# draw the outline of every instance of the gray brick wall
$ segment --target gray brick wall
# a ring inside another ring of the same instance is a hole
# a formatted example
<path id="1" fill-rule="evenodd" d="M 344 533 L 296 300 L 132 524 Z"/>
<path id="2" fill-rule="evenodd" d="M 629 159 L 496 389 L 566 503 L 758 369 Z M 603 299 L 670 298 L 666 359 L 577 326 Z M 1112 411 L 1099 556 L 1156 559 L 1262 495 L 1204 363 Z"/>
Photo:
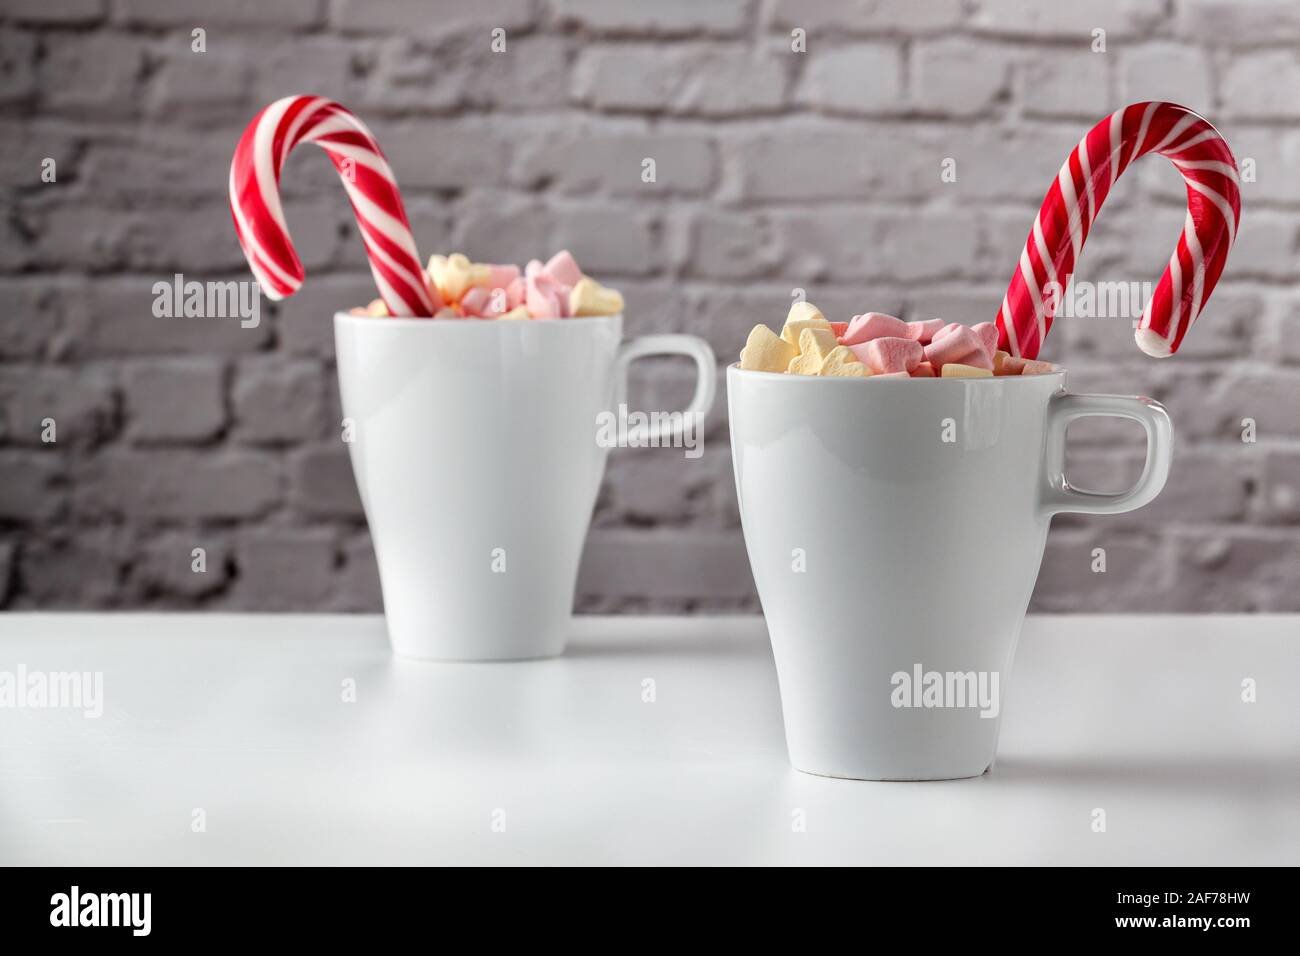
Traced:
<path id="1" fill-rule="evenodd" d="M 728 361 L 755 321 L 779 322 L 795 285 L 841 316 L 869 308 L 973 322 L 991 320 L 1044 188 L 1087 124 L 1127 101 L 1168 97 L 1208 113 L 1258 173 L 1245 187 L 1241 239 L 1216 296 L 1179 358 L 1158 364 L 1137 353 L 1126 321 L 1061 320 L 1045 354 L 1071 368 L 1076 389 L 1150 393 L 1169 405 L 1179 437 L 1174 473 L 1159 503 L 1129 517 L 1059 519 L 1053 530 L 1034 606 L 1054 610 L 1300 610 L 1300 6 L 1290 1 L 1119 0 L 1082 4 L 1020 0 L 665 0 L 653 4 L 599 0 L 262 0 L 5 0 L 0 28 L 0 175 L 5 205 L 0 242 L 0 607 L 377 608 L 374 559 L 341 442 L 329 312 L 373 295 L 359 242 L 332 170 L 320 155 L 294 156 L 286 181 L 286 209 L 310 276 L 302 293 L 245 330 L 235 320 L 160 320 L 151 316 L 152 284 L 178 271 L 202 280 L 246 276 L 225 203 L 226 170 L 239 130 L 259 105 L 288 92 L 321 92 L 351 105 L 373 125 L 401 180 L 422 251 L 462 249 L 479 259 L 517 261 L 567 245 L 589 269 L 627 292 L 630 332 L 697 331 Z M 698 461 L 664 450 L 615 451 L 595 516 L 580 591 L 583 610 L 711 611 L 756 607 L 740 536 L 721 404 Z M 1183 218 L 1181 182 L 1169 165 L 1150 158 L 1121 182 L 1081 261 L 1081 278 L 1154 281 Z M 1091 424 L 1072 429 L 1071 476 L 1114 488 L 1132 478 L 1142 455 L 1132 431 Z M 683 403 L 691 376 L 676 364 L 641 363 L 633 395 L 649 408 Z M 489 52 L 491 28 L 507 30 L 507 53 Z M 957 183 L 938 181 L 943 157 L 957 159 Z M 1090 572 L 1092 548 L 1107 548 L 1107 573 Z M 640 182 L 644 156 L 657 159 L 658 183 Z M 40 441 L 41 419 L 57 420 L 57 444 Z M 195 546 L 207 548 L 207 572 L 189 570 Z M 807 53 L 790 52 L 791 30 L 807 31 Z M 1257 420 L 1258 441 L 1241 441 L 1241 419 Z M 57 161 L 57 183 L 40 182 L 44 158 Z M 206 29 L 206 53 L 191 52 L 193 28 Z M 1106 52 L 1090 50 L 1096 28 L 1106 30 Z"/>

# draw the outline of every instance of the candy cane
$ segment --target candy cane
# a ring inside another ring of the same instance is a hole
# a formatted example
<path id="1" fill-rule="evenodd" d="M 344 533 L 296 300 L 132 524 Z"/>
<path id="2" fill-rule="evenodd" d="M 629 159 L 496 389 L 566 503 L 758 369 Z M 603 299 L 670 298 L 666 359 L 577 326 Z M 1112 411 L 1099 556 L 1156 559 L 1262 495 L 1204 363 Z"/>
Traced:
<path id="1" fill-rule="evenodd" d="M 295 294 L 306 275 L 289 235 L 279 193 L 280 172 L 291 150 L 300 143 L 311 142 L 323 147 L 339 172 L 354 211 L 380 295 L 392 316 L 432 316 L 435 310 L 423 276 L 418 253 L 393 174 L 372 134 L 356 116 L 336 102 L 313 96 L 289 96 L 266 106 L 245 129 L 234 154 L 230 175 L 230 203 L 238 237 L 252 271 L 269 299 L 278 300 Z"/>
<path id="2" fill-rule="evenodd" d="M 1140 155 L 1153 151 L 1170 159 L 1186 180 L 1188 212 L 1178 244 L 1142 316 L 1134 338 L 1146 354 L 1161 358 L 1174 354 L 1215 288 L 1236 235 L 1240 216 L 1240 183 L 1234 156 L 1220 134 L 1205 119 L 1185 107 L 1160 101 L 1128 105 L 1096 125 L 1071 153 L 1046 195 L 996 318 L 1000 348 L 1027 358 L 1035 358 L 1050 327 L 1060 294 L 1074 268 L 1095 217 L 1119 175 Z"/>

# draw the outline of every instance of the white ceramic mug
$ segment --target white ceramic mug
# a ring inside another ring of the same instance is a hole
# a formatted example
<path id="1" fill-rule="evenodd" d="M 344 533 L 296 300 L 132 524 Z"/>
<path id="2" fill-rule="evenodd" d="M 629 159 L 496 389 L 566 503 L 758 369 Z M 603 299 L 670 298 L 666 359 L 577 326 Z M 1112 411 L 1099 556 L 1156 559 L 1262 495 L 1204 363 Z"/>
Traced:
<path id="1" fill-rule="evenodd" d="M 684 354 L 694 359 L 699 373 L 694 397 L 679 422 L 701 420 L 715 397 L 715 356 L 703 340 L 689 335 L 655 335 L 622 344 L 622 316 L 555 320 L 445 320 L 377 318 L 338 313 L 334 321 L 342 410 L 353 425 L 350 458 L 373 539 L 391 644 L 400 656 L 449 660 L 495 660 L 547 657 L 561 653 L 567 638 L 579 560 L 605 464 L 608 445 L 598 441 L 600 415 L 614 412 L 624 393 L 629 361 L 650 354 Z M 667 444 L 678 434 L 664 435 L 642 435 Z"/>
<path id="2" fill-rule="evenodd" d="M 809 377 L 747 371 L 731 366 L 727 381 L 733 462 L 747 550 L 768 626 L 779 680 L 789 756 L 797 770 L 857 779 L 942 779 L 981 775 L 993 762 L 1010 664 L 1041 562 L 1050 518 L 1061 511 L 1112 515 L 1147 504 L 1164 486 L 1172 456 L 1172 429 L 1164 408 L 1146 398 L 1067 394 L 1065 372 L 1023 377 L 893 380 Z M 1071 489 L 1063 475 L 1065 430 L 1070 421 L 1086 416 L 1110 416 L 1138 421 L 1147 433 L 1147 458 L 1135 486 L 1115 495 Z"/>

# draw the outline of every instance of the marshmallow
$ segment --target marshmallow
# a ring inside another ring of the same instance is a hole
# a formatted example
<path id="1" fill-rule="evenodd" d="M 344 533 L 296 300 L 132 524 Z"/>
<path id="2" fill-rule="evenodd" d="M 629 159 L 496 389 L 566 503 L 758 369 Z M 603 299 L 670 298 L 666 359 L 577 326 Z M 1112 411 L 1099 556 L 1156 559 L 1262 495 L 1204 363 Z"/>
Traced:
<path id="1" fill-rule="evenodd" d="M 527 283 L 525 277 L 519 276 L 509 282 L 506 287 L 507 307 L 512 310 L 524 305 L 526 298 Z"/>
<path id="2" fill-rule="evenodd" d="M 858 361 L 852 351 L 846 346 L 838 345 L 828 354 L 823 362 L 819 374 L 823 376 L 838 377 L 869 377 L 873 374 L 864 364 Z"/>
<path id="3" fill-rule="evenodd" d="M 365 308 L 363 314 L 374 317 L 385 317 L 389 315 L 388 307 L 380 297 L 371 301 Z"/>
<path id="4" fill-rule="evenodd" d="M 973 325 L 972 330 L 980 339 L 988 356 L 992 357 L 997 350 L 998 340 L 998 331 L 996 325 L 990 321 Z"/>
<path id="5" fill-rule="evenodd" d="M 785 372 L 791 361 L 799 354 L 795 346 L 779 337 L 765 325 L 759 324 L 750 331 L 745 347 L 741 350 L 739 367 L 743 369 L 772 372 Z"/>
<path id="6" fill-rule="evenodd" d="M 500 320 L 512 320 L 527 319 L 531 318 L 526 307 L 522 306 L 518 306 L 498 316 Z"/>
<path id="7" fill-rule="evenodd" d="M 570 290 L 568 298 L 569 315 L 578 316 L 600 316 L 620 314 L 624 308 L 624 299 L 619 291 L 601 285 L 596 280 L 583 276 Z"/>
<path id="8" fill-rule="evenodd" d="M 871 377 L 879 379 L 891 379 L 908 378 L 913 377 L 905 371 L 898 371 L 900 372 L 895 372 L 872 375 Z"/>
<path id="9" fill-rule="evenodd" d="M 928 362 L 922 361 L 915 366 L 910 373 L 911 377 L 920 378 L 927 378 L 936 377 L 936 372 L 933 366 Z"/>
<path id="10" fill-rule="evenodd" d="M 825 359 L 838 345 L 831 330 L 822 328 L 805 328 L 800 335 L 799 342 L 800 354 L 790 361 L 787 371 L 794 374 L 815 375 L 819 374 Z"/>
<path id="11" fill-rule="evenodd" d="M 928 320 L 908 322 L 906 336 L 924 345 L 929 344 L 939 330 L 945 327 L 944 320 L 936 318 Z"/>
<path id="12" fill-rule="evenodd" d="M 871 312 L 861 315 L 855 316 L 850 323 L 846 332 L 842 337 L 842 344 L 850 346 L 862 344 L 873 339 L 885 337 L 896 338 L 908 338 L 908 324 L 895 317 L 880 313 Z"/>
<path id="13" fill-rule="evenodd" d="M 534 318 L 559 318 L 564 316 L 568 309 L 568 289 L 546 275 L 539 273 L 527 278 L 526 283 L 525 304 L 530 315 Z"/>
<path id="14" fill-rule="evenodd" d="M 967 365 L 987 369 L 991 372 L 993 366 L 991 354 L 985 350 L 983 342 L 973 329 L 965 326 L 953 324 L 946 327 L 937 334 L 931 343 L 924 347 L 924 360 L 928 361 L 937 369 L 950 363 Z"/>
<path id="15" fill-rule="evenodd" d="M 941 372 L 941 377 L 966 377 L 973 378 L 992 377 L 993 373 L 991 369 L 966 365 L 958 363 L 948 363 L 943 365 Z"/>
<path id="16" fill-rule="evenodd" d="M 797 348 L 801 332 L 806 328 L 821 328 L 830 329 L 830 324 L 816 306 L 806 301 L 794 302 L 789 311 L 780 337 L 791 345 Z"/>
<path id="17" fill-rule="evenodd" d="M 459 253 L 455 253 L 450 256 L 434 255 L 430 257 L 427 270 L 431 280 L 445 302 L 456 303 L 460 301 L 468 289 L 478 286 L 488 287 L 492 270 L 488 265 L 469 262 L 467 257 Z"/>
<path id="18" fill-rule="evenodd" d="M 506 288 L 522 275 L 518 265 L 508 264 L 488 264 L 489 278 L 488 285 L 490 289 Z"/>
<path id="19" fill-rule="evenodd" d="M 846 334 L 847 328 L 849 323 L 845 322 L 830 322 L 831 330 L 837 338 L 841 337 Z"/>
<path id="20" fill-rule="evenodd" d="M 860 361 L 872 370 L 873 374 L 887 374 L 898 372 L 910 373 L 922 360 L 923 348 L 919 343 L 907 338 L 899 337 L 880 337 L 858 344 L 848 346 Z"/>
<path id="21" fill-rule="evenodd" d="M 1006 360 L 1012 357 L 1006 351 L 1000 350 L 996 350 L 993 355 L 993 370 L 995 375 L 1008 375 L 1021 373 L 1018 367 L 1014 372 L 1007 369 L 1005 365 Z"/>
<path id="22" fill-rule="evenodd" d="M 562 284 L 572 287 L 576 285 L 584 276 L 569 250 L 561 250 L 551 257 L 543 268 L 544 273 Z"/>

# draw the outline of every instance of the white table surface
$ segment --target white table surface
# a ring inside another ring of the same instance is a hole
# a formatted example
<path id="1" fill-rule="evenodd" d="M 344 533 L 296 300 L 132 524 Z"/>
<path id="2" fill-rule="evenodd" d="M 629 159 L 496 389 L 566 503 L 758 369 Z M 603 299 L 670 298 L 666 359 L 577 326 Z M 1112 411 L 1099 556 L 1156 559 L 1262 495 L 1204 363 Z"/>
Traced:
<path id="1" fill-rule="evenodd" d="M 568 656 L 550 661 L 504 664 L 436 664 L 393 660 L 377 616 L 0 615 L 0 670 L 103 671 L 105 713 L 97 720 L 66 709 L 0 709 L 0 864 L 864 863 L 1300 864 L 1300 617 L 1030 617 L 1006 697 L 1000 755 L 993 772 L 975 780 L 937 783 L 870 783 L 817 778 L 793 771 L 786 762 L 775 674 L 761 618 L 580 618 Z M 1241 681 L 1257 681 L 1258 702 L 1241 702 Z M 1106 812 L 1106 832 L 1092 831 L 1094 808 Z M 205 811 L 206 832 L 191 831 L 194 809 Z M 356 703 L 341 700 L 344 680 L 356 682 Z M 656 701 L 641 700 L 645 679 L 655 681 Z"/>

